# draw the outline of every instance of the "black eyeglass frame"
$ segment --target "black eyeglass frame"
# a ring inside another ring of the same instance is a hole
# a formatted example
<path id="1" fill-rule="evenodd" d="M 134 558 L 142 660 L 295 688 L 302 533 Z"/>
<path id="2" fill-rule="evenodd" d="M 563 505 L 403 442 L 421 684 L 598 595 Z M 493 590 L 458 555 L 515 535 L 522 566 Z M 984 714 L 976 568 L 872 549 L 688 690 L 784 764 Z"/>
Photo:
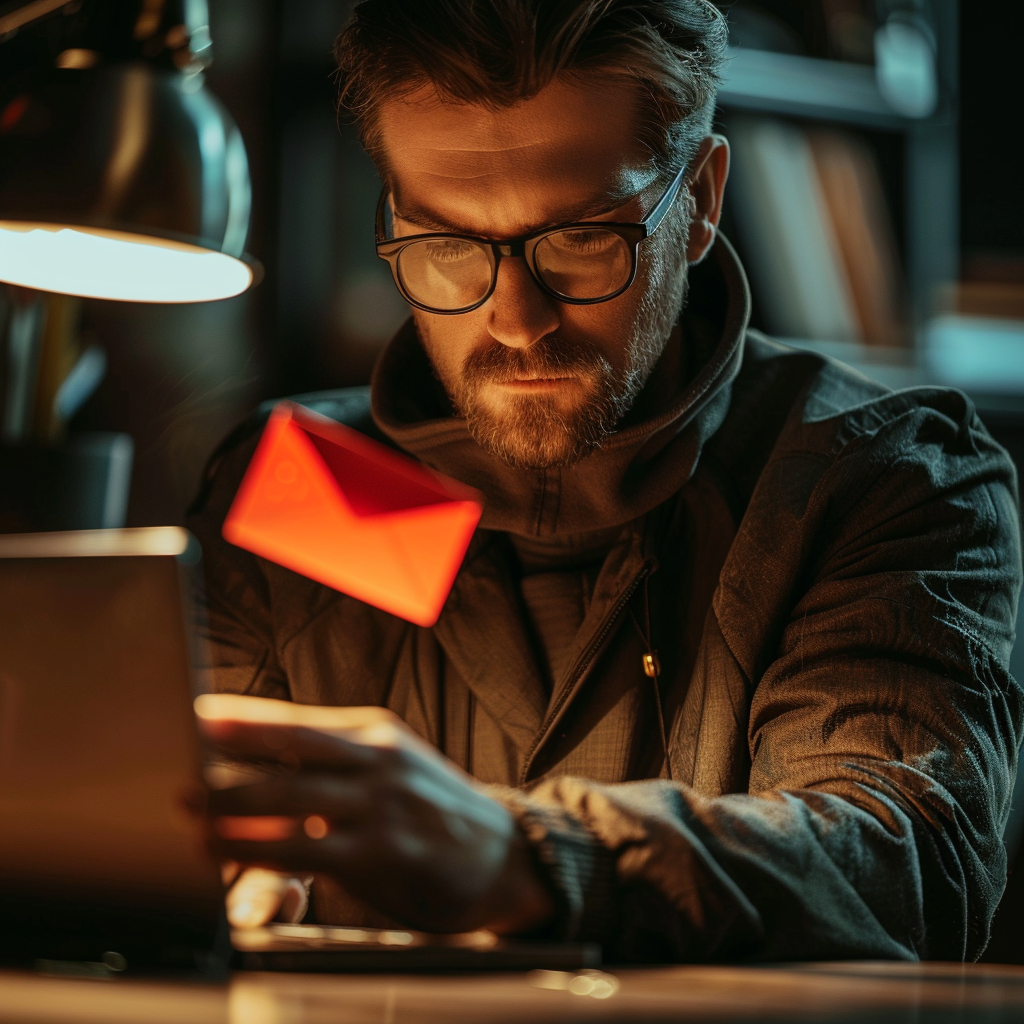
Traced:
<path id="1" fill-rule="evenodd" d="M 510 239 L 496 240 L 468 234 L 448 233 L 424 233 L 392 239 L 384 238 L 385 209 L 389 192 L 386 188 L 381 192 L 376 215 L 376 249 L 378 257 L 389 263 L 395 283 L 405 300 L 415 307 L 427 312 L 443 315 L 457 315 L 473 311 L 485 303 L 495 290 L 501 257 L 523 257 L 532 277 L 543 291 L 560 302 L 576 305 L 598 304 L 615 298 L 625 292 L 635 280 L 640 243 L 655 233 L 672 207 L 681 189 L 686 169 L 684 165 L 645 219 L 638 223 L 595 221 L 564 223 L 547 227 L 538 232 Z M 594 229 L 608 230 L 618 235 L 628 244 L 632 259 L 631 270 L 625 283 L 613 293 L 597 298 L 582 299 L 564 295 L 546 284 L 539 275 L 534 263 L 535 250 L 542 240 L 552 234 L 567 230 L 589 230 Z M 484 296 L 471 305 L 452 310 L 439 309 L 420 302 L 409 294 L 402 283 L 398 262 L 402 251 L 412 243 L 434 240 L 459 240 L 475 243 L 490 251 L 491 283 Z"/>

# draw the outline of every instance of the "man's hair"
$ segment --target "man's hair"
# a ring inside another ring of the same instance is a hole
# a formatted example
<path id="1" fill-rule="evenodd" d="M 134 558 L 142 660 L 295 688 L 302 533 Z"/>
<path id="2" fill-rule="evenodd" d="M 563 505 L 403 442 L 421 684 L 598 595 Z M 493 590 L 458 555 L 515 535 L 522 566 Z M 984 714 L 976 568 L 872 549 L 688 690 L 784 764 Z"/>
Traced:
<path id="1" fill-rule="evenodd" d="M 386 179 L 388 173 L 378 127 L 381 103 L 432 85 L 442 100 L 479 104 L 499 110 L 534 96 L 557 77 L 580 82 L 595 74 L 603 82 L 614 76 L 639 86 L 641 107 L 637 127 L 639 141 L 650 151 L 654 166 L 667 176 L 690 162 L 712 126 L 717 88 L 727 42 L 726 18 L 707 0 L 362 0 L 338 38 L 334 51 L 338 63 L 339 111 L 355 119 L 363 144 Z"/>

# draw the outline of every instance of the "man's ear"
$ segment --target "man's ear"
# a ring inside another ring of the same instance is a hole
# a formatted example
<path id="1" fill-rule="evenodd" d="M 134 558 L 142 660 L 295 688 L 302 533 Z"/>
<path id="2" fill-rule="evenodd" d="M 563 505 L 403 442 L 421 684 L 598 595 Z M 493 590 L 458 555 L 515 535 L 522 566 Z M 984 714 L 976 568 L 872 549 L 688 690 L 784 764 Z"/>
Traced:
<path id="1" fill-rule="evenodd" d="M 687 252 L 687 261 L 692 265 L 700 262 L 708 253 L 715 239 L 722 210 L 723 197 L 730 166 L 730 149 L 728 141 L 721 135 L 711 135 L 704 140 L 693 162 L 694 171 L 690 179 L 690 207 L 691 219 Z"/>

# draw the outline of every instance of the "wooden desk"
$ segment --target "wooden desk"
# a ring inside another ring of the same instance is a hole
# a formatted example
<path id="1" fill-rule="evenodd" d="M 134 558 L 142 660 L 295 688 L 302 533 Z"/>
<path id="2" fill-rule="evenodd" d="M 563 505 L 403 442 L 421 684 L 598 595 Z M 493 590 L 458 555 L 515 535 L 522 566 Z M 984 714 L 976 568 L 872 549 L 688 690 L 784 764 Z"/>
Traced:
<path id="1" fill-rule="evenodd" d="M 687 967 L 609 972 L 610 977 L 546 973 L 450 977 L 239 974 L 227 985 L 179 984 L 122 980 L 98 981 L 47 978 L 17 973 L 0 973 L 0 1023 L 5 1024 L 426 1024 L 559 1024 L 563 1022 L 762 1021 L 896 1022 L 985 1024 L 1024 1021 L 1024 968 L 935 964 L 808 964 L 775 968 Z"/>

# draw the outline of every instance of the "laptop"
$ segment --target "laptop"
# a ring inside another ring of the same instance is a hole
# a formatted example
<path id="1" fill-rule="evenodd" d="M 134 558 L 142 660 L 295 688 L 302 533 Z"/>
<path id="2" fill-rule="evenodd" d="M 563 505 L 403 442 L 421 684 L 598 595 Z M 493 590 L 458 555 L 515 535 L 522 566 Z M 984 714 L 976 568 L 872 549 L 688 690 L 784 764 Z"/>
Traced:
<path id="1" fill-rule="evenodd" d="M 206 756 L 194 717 L 194 633 L 188 628 L 190 577 L 201 568 L 198 544 L 177 527 L 0 536 L 0 962 L 60 973 L 104 974 L 181 970 L 220 974 L 229 967 L 305 971 L 580 969 L 598 965 L 598 947 L 506 941 L 484 931 L 446 937 L 399 929 L 380 930 L 310 925 L 277 925 L 231 933 L 226 924 L 220 867 L 206 851 L 201 823 L 185 809 L 187 800 L 203 784 Z"/>

